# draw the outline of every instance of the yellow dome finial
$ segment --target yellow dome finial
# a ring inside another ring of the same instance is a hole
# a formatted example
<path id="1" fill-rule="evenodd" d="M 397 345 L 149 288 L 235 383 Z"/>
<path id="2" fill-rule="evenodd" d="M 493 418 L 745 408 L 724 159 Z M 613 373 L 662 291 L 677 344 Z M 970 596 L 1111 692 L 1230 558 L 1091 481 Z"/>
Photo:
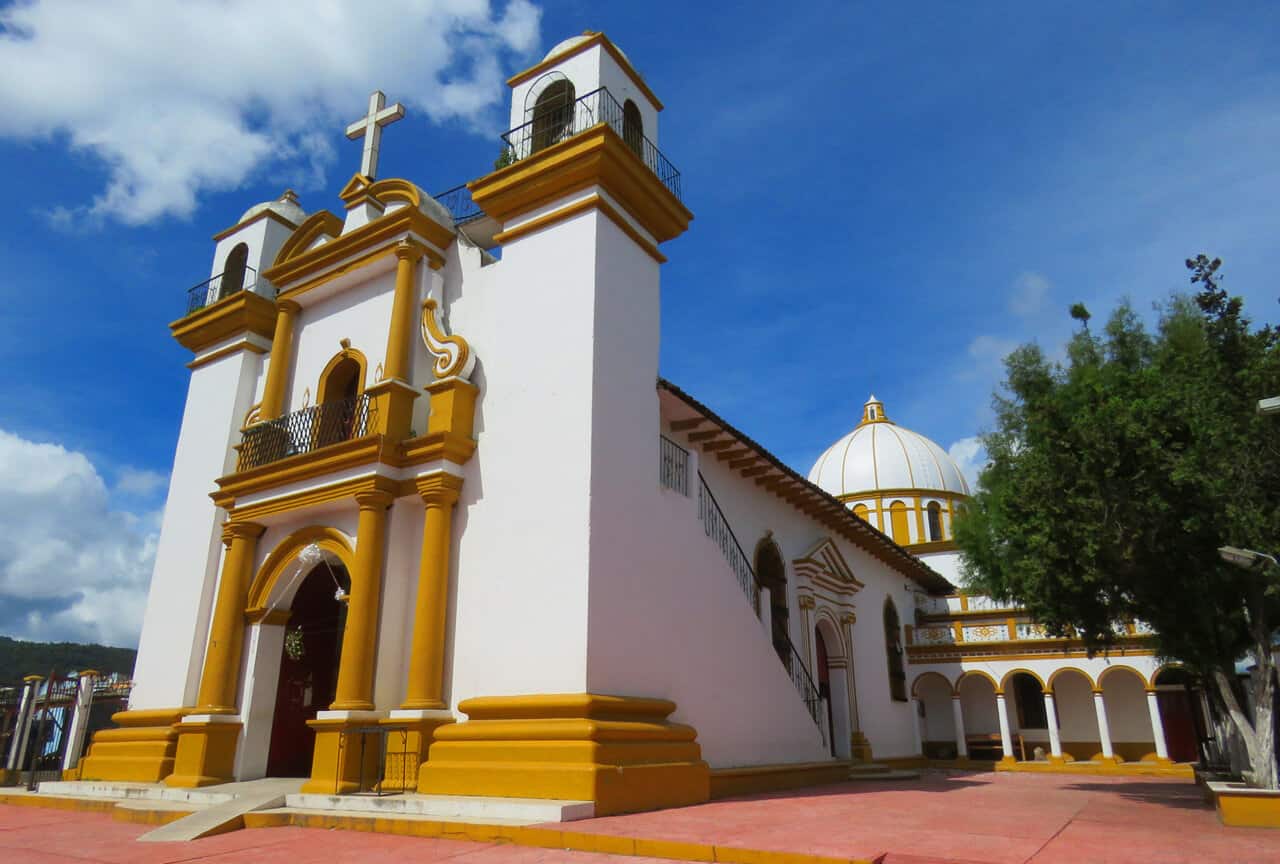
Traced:
<path id="1" fill-rule="evenodd" d="M 859 425 L 875 422 L 888 422 L 888 418 L 885 414 L 883 404 L 873 393 L 869 398 L 864 405 L 863 417 Z"/>

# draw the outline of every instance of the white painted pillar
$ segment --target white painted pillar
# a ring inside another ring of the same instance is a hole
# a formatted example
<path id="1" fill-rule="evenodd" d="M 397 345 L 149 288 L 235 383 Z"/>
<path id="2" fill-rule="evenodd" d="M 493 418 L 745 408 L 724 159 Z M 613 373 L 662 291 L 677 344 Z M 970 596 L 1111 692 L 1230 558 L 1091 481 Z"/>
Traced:
<path id="1" fill-rule="evenodd" d="M 957 755 L 960 758 L 968 758 L 968 753 L 966 735 L 960 695 L 958 693 L 953 696 L 952 704 L 954 721 Z"/>
<path id="2" fill-rule="evenodd" d="M 997 693 L 996 698 L 1003 755 L 1004 759 L 1015 759 L 1012 742 L 1008 711 L 1006 699 L 1003 693 Z"/>
<path id="3" fill-rule="evenodd" d="M 8 770 L 17 770 L 21 768 L 21 763 L 32 718 L 36 694 L 36 688 L 41 680 L 41 676 L 28 676 L 24 681 L 24 688 L 10 742 L 10 748 L 6 764 Z"/>
<path id="4" fill-rule="evenodd" d="M 771 596 L 770 589 L 760 586 L 759 589 L 759 617 L 763 626 L 766 637 L 772 645 L 771 610 Z"/>
<path id="5" fill-rule="evenodd" d="M 1112 759 L 1114 754 L 1106 709 L 1102 690 L 1093 690 L 1093 698 L 1103 756 L 1107 759 Z"/>
<path id="6" fill-rule="evenodd" d="M 1044 702 L 1051 747 L 1051 755 L 1059 759 L 1062 757 L 1061 741 L 1056 710 L 1055 698 L 1052 692 L 1046 691 L 1044 695 Z"/>
<path id="7" fill-rule="evenodd" d="M 62 768 L 66 771 L 74 769 L 78 763 L 82 752 L 90 716 L 94 684 L 98 673 L 92 670 L 88 670 L 79 674 L 76 703 L 68 731 L 68 740 Z"/>
<path id="8" fill-rule="evenodd" d="M 921 715 L 921 703 L 913 697 L 910 704 L 913 714 L 913 722 L 912 727 L 915 752 L 924 755 L 924 732 L 922 728 L 923 719 Z"/>
<path id="9" fill-rule="evenodd" d="M 1157 698 L 1157 694 L 1154 688 L 1146 691 L 1147 702 L 1157 757 L 1163 760 L 1168 760 L 1168 753 Z"/>

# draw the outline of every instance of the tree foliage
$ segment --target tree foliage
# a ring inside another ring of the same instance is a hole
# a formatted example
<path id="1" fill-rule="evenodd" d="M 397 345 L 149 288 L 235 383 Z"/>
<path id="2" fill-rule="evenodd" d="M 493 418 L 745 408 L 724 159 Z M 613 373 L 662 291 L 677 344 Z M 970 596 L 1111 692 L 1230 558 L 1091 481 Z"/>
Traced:
<path id="1" fill-rule="evenodd" d="M 0 684 L 18 684 L 25 676 L 33 674 L 47 676 L 53 671 L 60 675 L 87 669 L 94 669 L 107 674 L 115 672 L 132 675 L 137 650 L 99 645 L 63 642 L 49 643 L 23 641 L 0 636 Z"/>
<path id="2" fill-rule="evenodd" d="M 1280 621 L 1280 595 L 1264 591 L 1264 577 L 1222 562 L 1216 550 L 1223 544 L 1274 552 L 1280 540 L 1280 419 L 1257 414 L 1257 399 L 1280 393 L 1280 332 L 1269 326 L 1255 327 L 1220 286 L 1219 260 L 1200 256 L 1187 262 L 1198 294 L 1176 296 L 1162 307 L 1155 331 L 1149 330 L 1127 302 L 1117 307 L 1101 331 L 1088 329 L 1089 312 L 1077 303 L 1070 314 L 1083 325 L 1067 344 L 1064 362 L 1054 363 L 1036 345 L 1021 346 L 1006 359 L 1007 381 L 995 399 L 996 429 L 983 437 L 990 462 L 955 532 L 971 588 L 1019 602 L 1054 635 L 1076 634 L 1095 652 L 1115 642 L 1115 624 L 1138 618 L 1155 628 L 1159 652 L 1209 674 L 1233 675 L 1234 661 L 1269 641 L 1266 621 Z"/>

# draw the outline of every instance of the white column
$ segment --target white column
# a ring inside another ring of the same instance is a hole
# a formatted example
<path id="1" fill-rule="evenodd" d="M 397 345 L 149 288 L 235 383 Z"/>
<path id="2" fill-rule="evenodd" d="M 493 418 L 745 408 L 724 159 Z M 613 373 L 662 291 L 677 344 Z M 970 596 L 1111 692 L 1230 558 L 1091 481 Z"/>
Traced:
<path id="1" fill-rule="evenodd" d="M 996 698 L 1003 755 L 1005 759 L 1016 759 L 1013 751 L 1012 740 L 1006 699 L 1003 693 L 997 693 Z"/>
<path id="2" fill-rule="evenodd" d="M 1157 696 L 1155 689 L 1151 689 L 1146 692 L 1149 713 L 1157 757 L 1163 760 L 1168 760 L 1168 752 L 1158 705 Z"/>
<path id="3" fill-rule="evenodd" d="M 922 728 L 921 703 L 913 697 L 911 701 L 911 706 L 913 714 L 913 722 L 912 726 L 915 748 L 915 752 L 924 755 L 924 732 Z"/>
<path id="4" fill-rule="evenodd" d="M 1048 730 L 1050 736 L 1051 756 L 1061 759 L 1062 755 L 1061 742 L 1054 696 L 1052 692 L 1046 691 L 1044 695 L 1044 700 Z"/>
<path id="5" fill-rule="evenodd" d="M 957 752 L 958 758 L 968 758 L 968 752 L 961 700 L 959 694 L 954 694 L 952 702 Z"/>
<path id="6" fill-rule="evenodd" d="M 1107 759 L 1112 759 L 1114 755 L 1108 720 L 1102 691 L 1098 689 L 1093 691 L 1094 704 L 1103 756 Z"/>
<path id="7" fill-rule="evenodd" d="M 98 672 L 90 670 L 80 674 L 78 682 L 76 706 L 72 715 L 68 731 L 68 741 L 62 767 L 64 771 L 73 770 L 78 763 L 82 752 L 91 710 L 94 682 Z"/>
<path id="8" fill-rule="evenodd" d="M 10 748 L 6 765 L 8 770 L 17 770 L 21 768 L 21 763 L 32 716 L 35 700 L 36 689 L 41 679 L 36 675 L 24 680 L 24 689 L 12 734 L 10 741 Z"/>

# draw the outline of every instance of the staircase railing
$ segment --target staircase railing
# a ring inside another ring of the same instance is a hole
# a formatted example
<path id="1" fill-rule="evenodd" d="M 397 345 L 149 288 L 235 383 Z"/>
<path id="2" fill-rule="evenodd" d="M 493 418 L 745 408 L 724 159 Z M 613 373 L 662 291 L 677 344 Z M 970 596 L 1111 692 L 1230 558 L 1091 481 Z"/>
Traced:
<path id="1" fill-rule="evenodd" d="M 730 526 L 718 502 L 699 470 L 699 516 L 707 536 L 714 540 L 721 549 L 745 595 L 758 615 L 760 607 L 760 592 L 753 568 Z M 798 691 L 812 719 L 819 727 L 825 739 L 828 731 L 823 722 L 822 697 L 801 655 L 790 640 L 789 635 L 784 634 L 787 652 L 782 662 Z"/>

